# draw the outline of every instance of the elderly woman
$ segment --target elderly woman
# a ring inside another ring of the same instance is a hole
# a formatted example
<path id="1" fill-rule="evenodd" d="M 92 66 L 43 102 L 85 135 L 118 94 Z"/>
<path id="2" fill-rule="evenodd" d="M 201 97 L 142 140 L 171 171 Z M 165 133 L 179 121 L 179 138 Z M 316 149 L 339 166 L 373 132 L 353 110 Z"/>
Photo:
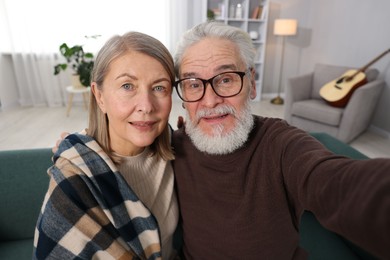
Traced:
<path id="1" fill-rule="evenodd" d="M 174 177 L 170 160 L 174 158 L 170 143 L 170 132 L 168 121 L 171 105 L 172 84 L 174 80 L 174 67 L 171 55 L 161 42 L 147 35 L 136 32 L 130 32 L 121 36 L 114 36 L 102 48 L 97 55 L 91 78 L 91 87 L 92 93 L 90 103 L 89 126 L 84 132 L 70 135 L 62 141 L 53 159 L 54 165 L 49 169 L 50 183 L 36 227 L 33 259 L 159 259 L 172 259 L 177 255 L 173 245 L 173 235 L 178 222 L 178 208 L 174 188 Z"/>

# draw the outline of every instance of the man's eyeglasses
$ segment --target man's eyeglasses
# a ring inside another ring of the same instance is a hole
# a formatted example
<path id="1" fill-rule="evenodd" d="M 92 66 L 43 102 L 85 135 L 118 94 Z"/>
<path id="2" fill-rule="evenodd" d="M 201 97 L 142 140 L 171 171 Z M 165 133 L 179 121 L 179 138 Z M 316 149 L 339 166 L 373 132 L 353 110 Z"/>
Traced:
<path id="1" fill-rule="evenodd" d="M 198 78 L 185 78 L 177 81 L 173 84 L 179 96 L 183 101 L 188 102 L 195 102 L 201 100 L 205 94 L 206 88 L 207 83 L 209 83 L 213 90 L 218 96 L 226 98 L 231 97 L 238 95 L 241 91 L 243 86 L 243 78 L 247 72 L 233 71 L 229 71 L 217 75 L 207 80 Z"/>

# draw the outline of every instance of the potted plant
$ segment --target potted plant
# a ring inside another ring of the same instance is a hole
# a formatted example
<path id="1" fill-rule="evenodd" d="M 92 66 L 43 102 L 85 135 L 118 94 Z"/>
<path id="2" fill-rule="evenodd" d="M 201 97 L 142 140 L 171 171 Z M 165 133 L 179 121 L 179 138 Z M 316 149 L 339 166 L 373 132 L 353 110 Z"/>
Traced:
<path id="1" fill-rule="evenodd" d="M 215 19 L 215 14 L 213 10 L 209 9 L 207 11 L 207 19 L 210 21 Z"/>
<path id="2" fill-rule="evenodd" d="M 65 71 L 69 66 L 73 70 L 72 85 L 76 87 L 85 87 L 89 86 L 90 82 L 90 77 L 92 69 L 94 64 L 94 59 L 93 61 L 94 56 L 92 53 L 84 51 L 83 46 L 79 45 L 75 45 L 70 48 L 66 43 L 62 43 L 59 48 L 61 55 L 66 59 L 66 63 L 60 63 L 54 66 L 54 75 L 58 75 L 61 71 Z"/>

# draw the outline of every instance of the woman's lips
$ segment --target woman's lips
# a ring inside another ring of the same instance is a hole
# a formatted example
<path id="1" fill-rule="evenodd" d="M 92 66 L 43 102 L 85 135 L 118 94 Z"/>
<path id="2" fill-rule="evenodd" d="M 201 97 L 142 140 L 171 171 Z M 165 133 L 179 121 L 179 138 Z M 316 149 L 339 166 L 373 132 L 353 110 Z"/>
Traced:
<path id="1" fill-rule="evenodd" d="M 133 121 L 128 123 L 131 123 L 129 124 L 136 128 L 140 130 L 147 130 L 152 128 L 156 122 L 154 121 Z"/>

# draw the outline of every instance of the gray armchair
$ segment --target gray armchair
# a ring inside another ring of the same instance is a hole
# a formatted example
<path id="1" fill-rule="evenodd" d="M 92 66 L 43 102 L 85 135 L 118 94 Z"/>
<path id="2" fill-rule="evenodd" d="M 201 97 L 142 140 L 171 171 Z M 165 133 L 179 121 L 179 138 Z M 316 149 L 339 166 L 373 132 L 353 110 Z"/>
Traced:
<path id="1" fill-rule="evenodd" d="M 341 108 L 330 106 L 326 101 L 322 99 L 319 93 L 322 86 L 331 81 L 339 77 L 344 73 L 351 68 L 340 66 L 321 64 L 316 64 L 313 72 L 308 74 L 290 78 L 286 87 L 285 96 L 285 100 L 284 117 L 288 123 L 309 132 L 324 132 L 346 143 L 350 142 L 367 129 L 371 122 L 372 116 L 385 83 L 383 80 L 377 79 L 379 73 L 377 69 L 368 69 L 365 73 L 368 82 L 354 91 L 346 107 Z"/>

